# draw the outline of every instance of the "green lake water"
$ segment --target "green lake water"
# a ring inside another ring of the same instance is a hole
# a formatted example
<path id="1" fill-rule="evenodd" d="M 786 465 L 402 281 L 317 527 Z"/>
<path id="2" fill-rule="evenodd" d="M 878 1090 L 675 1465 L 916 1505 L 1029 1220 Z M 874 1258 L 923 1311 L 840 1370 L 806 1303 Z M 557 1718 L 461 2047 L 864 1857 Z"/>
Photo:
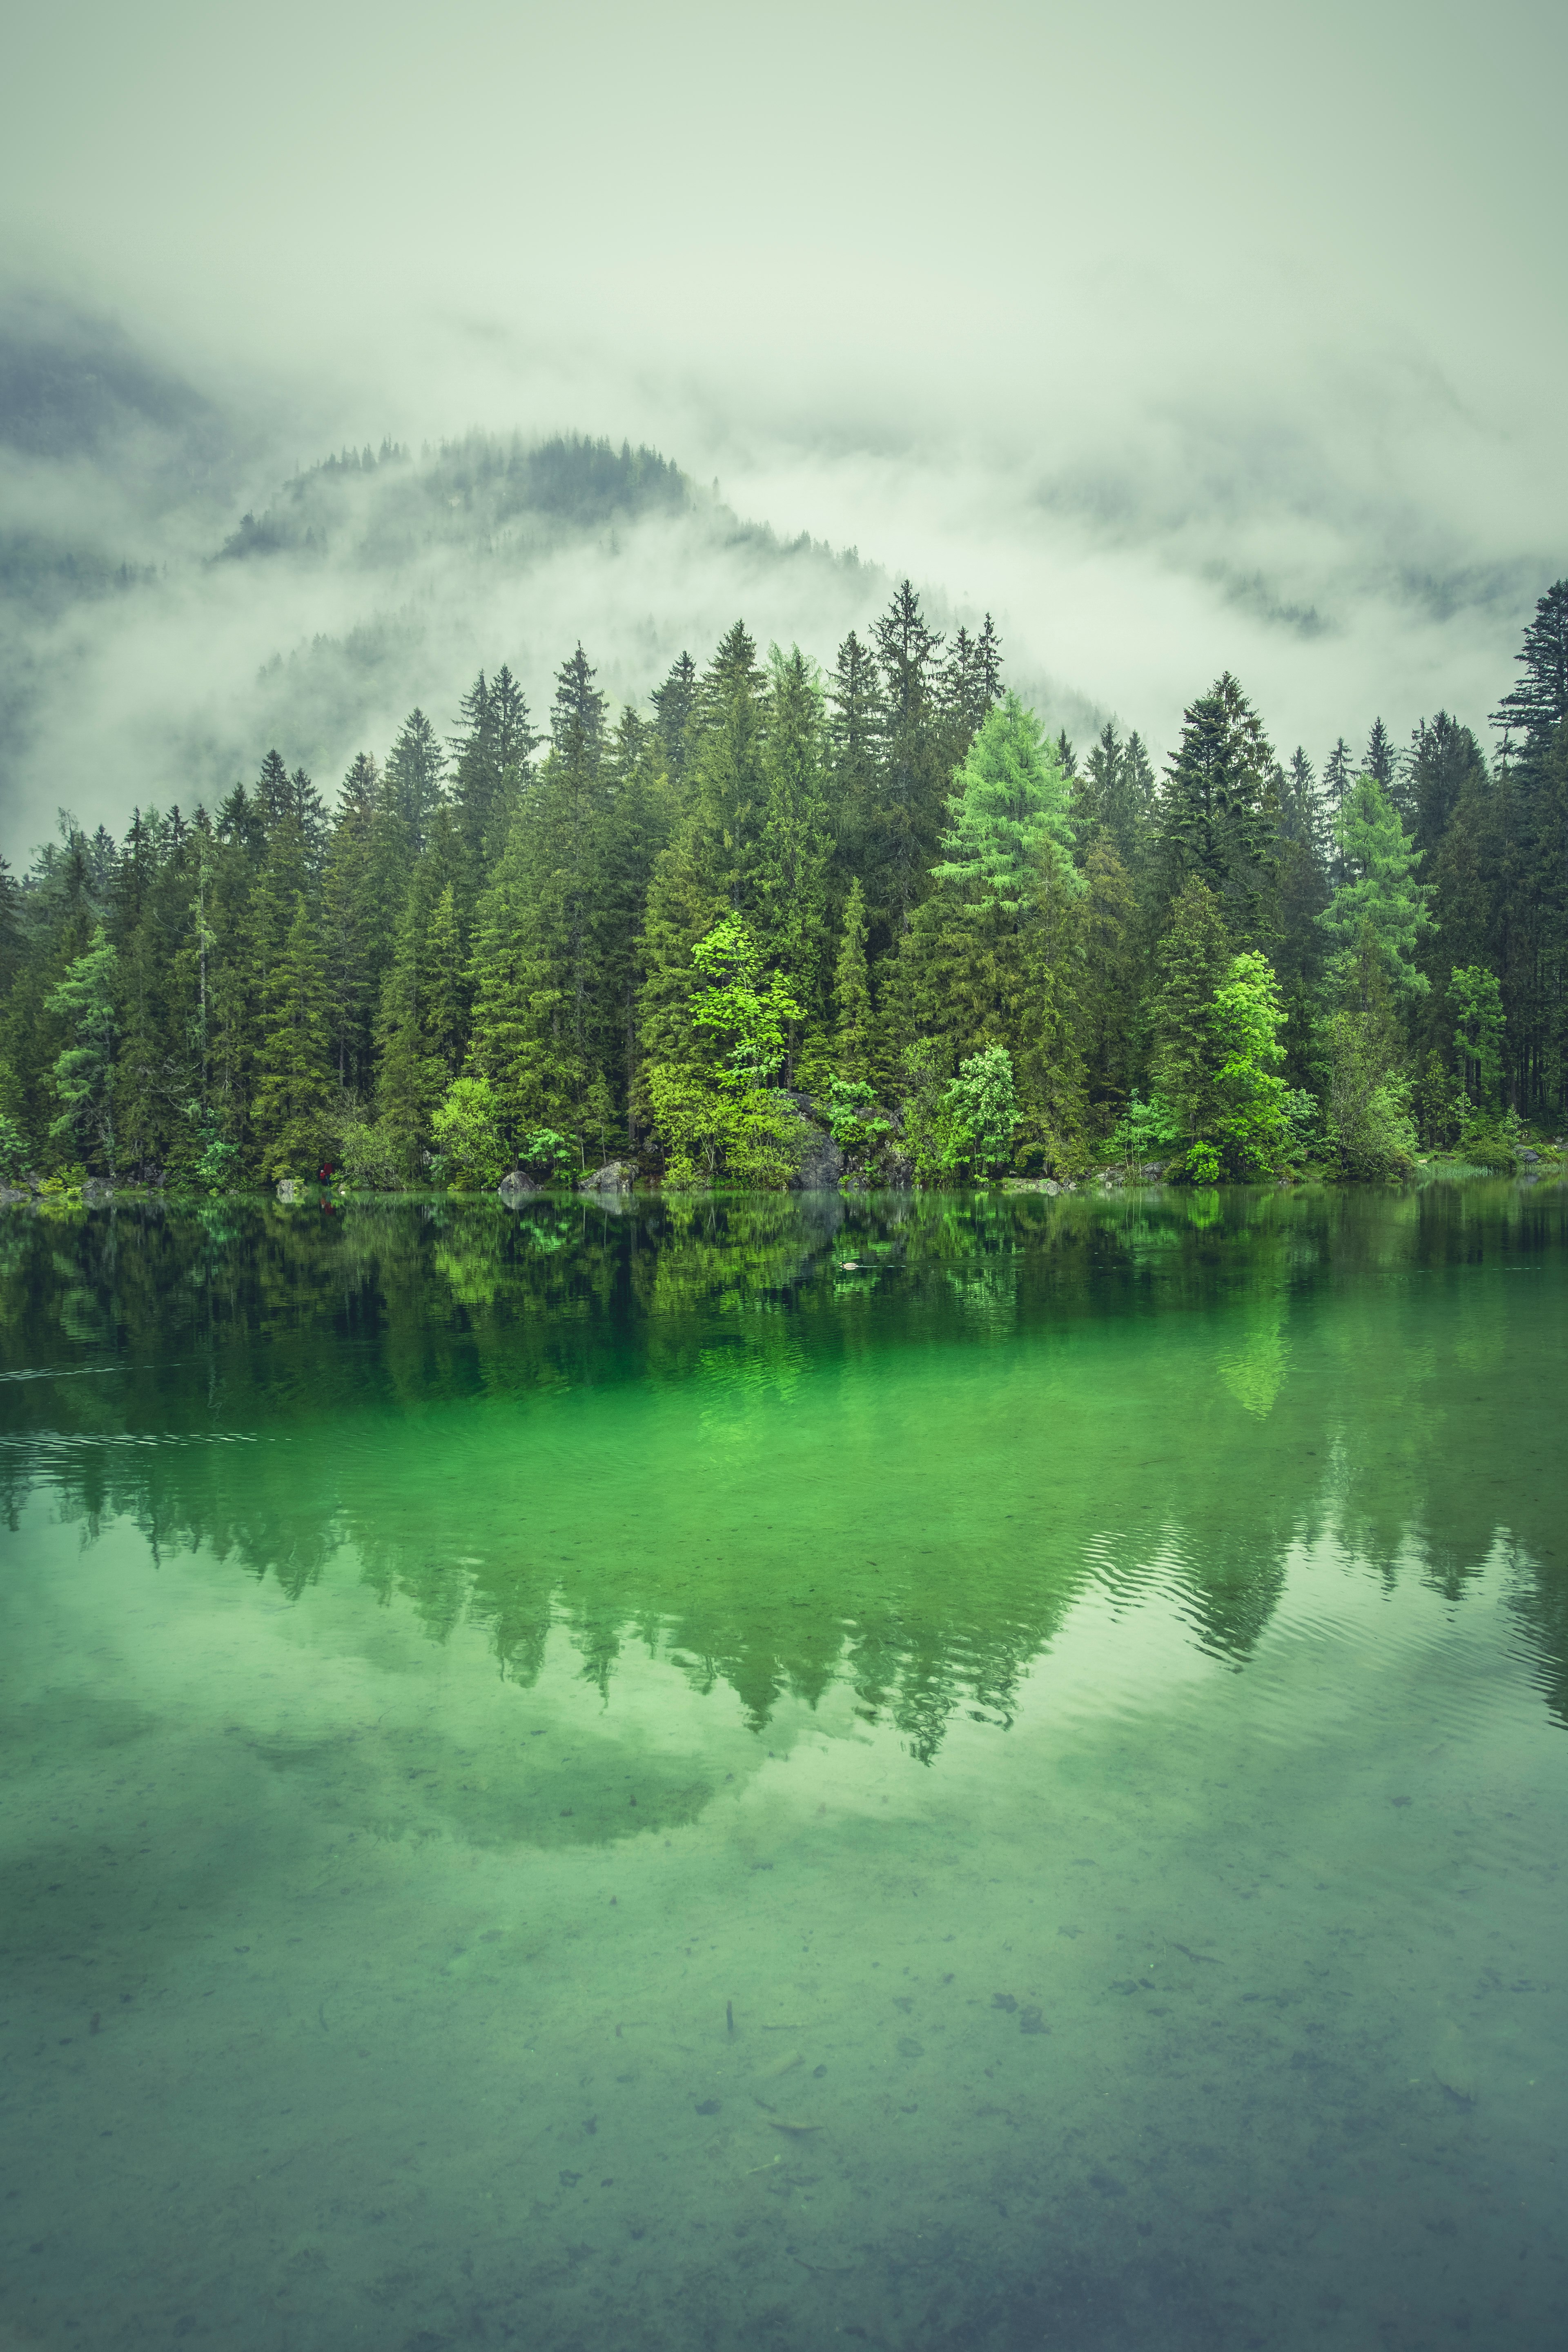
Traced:
<path id="1" fill-rule="evenodd" d="M 1496 1182 L 1383 1193 L 930 1199 L 126 1207 L 0 1221 L 0 1469 L 8 1515 L 0 1602 L 0 2348 L 619 2352 L 864 2344 L 891 2352 L 1227 2352 L 1233 2347 L 1556 2347 L 1567 2326 L 1568 1452 L 1563 1442 L 1568 1192 Z"/>

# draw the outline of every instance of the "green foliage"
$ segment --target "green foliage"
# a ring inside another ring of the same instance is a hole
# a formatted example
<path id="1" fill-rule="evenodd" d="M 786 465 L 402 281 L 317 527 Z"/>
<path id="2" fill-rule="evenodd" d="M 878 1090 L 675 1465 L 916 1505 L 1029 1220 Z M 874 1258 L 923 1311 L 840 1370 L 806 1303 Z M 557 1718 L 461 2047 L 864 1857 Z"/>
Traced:
<path id="1" fill-rule="evenodd" d="M 1192 1144 L 1179 1160 L 1166 1171 L 1172 1181 L 1196 1187 L 1211 1187 L 1218 1183 L 1224 1171 L 1222 1156 L 1217 1145 L 1205 1141 L 1198 1141 Z"/>
<path id="2" fill-rule="evenodd" d="M 452 1189 L 464 1192 L 494 1188 L 510 1162 L 500 1128 L 496 1100 L 489 1080 L 481 1076 L 461 1076 L 453 1080 L 431 1118 L 432 1140 L 444 1161 Z"/>
<path id="3" fill-rule="evenodd" d="M 1333 825 L 1342 878 L 1320 922 L 1331 940 L 1330 978 L 1342 995 L 1357 987 L 1366 968 L 1363 943 L 1370 940 L 1384 982 L 1400 1003 L 1425 993 L 1429 982 L 1414 960 L 1430 924 L 1426 887 L 1414 878 L 1418 852 L 1407 836 L 1397 810 L 1375 777 L 1363 773 L 1348 793 Z"/>
<path id="4" fill-rule="evenodd" d="M 272 1179 L 316 1166 L 328 1142 L 328 1116 L 334 1091 L 331 1066 L 325 969 L 310 906 L 300 893 L 282 952 L 269 971 L 263 999 L 255 1108 L 258 1123 L 272 1138 L 263 1156 L 263 1174 Z"/>
<path id="5" fill-rule="evenodd" d="M 1500 983 L 1496 974 L 1480 965 L 1456 968 L 1449 976 L 1448 993 L 1456 1013 L 1455 1046 L 1462 1057 L 1466 1091 L 1471 1103 L 1483 1110 L 1495 1110 L 1501 1097 L 1505 1023 Z"/>
<path id="6" fill-rule="evenodd" d="M 1256 1181 L 1277 1173 L 1289 1159 L 1295 1134 L 1289 1089 L 1279 1074 L 1285 1058 L 1279 1037 L 1285 1016 L 1277 979 L 1266 958 L 1255 950 L 1237 956 L 1214 1000 L 1214 1032 L 1220 1056 L 1215 1077 L 1215 1109 L 1212 1139 L 1220 1149 L 1226 1173 L 1241 1181 Z"/>
<path id="7" fill-rule="evenodd" d="M 62 1048 L 54 1064 L 53 1085 L 62 1109 L 48 1129 L 52 1138 L 71 1139 L 94 1155 L 106 1174 L 115 1173 L 114 1097 L 116 1077 L 115 1053 L 119 1033 L 117 993 L 120 962 L 118 952 L 100 923 L 86 953 L 76 959 L 45 1001 L 45 1010 L 68 1023 L 76 1042 Z"/>
<path id="8" fill-rule="evenodd" d="M 1194 873 L 1184 881 L 1173 902 L 1170 922 L 1159 950 L 1160 985 L 1153 1007 L 1154 1044 L 1152 1072 L 1155 1087 L 1184 1137 L 1193 1141 L 1208 1135 L 1216 1114 L 1216 1076 L 1226 1046 L 1216 1021 L 1215 996 L 1229 961 L 1228 944 L 1218 902 L 1208 884 Z"/>
<path id="9" fill-rule="evenodd" d="M 864 897 L 859 877 L 854 877 L 846 905 L 841 940 L 835 976 L 836 1030 L 834 1046 L 834 1066 L 837 1077 L 852 1087 L 868 1084 L 877 1045 L 867 961 L 867 925 Z"/>
<path id="10" fill-rule="evenodd" d="M 1181 742 L 1167 774 L 1159 819 L 1167 890 L 1173 898 L 1194 878 L 1210 889 L 1232 944 L 1268 947 L 1273 941 L 1278 919 L 1277 795 L 1273 756 L 1261 724 L 1236 678 L 1228 671 L 1185 711 Z"/>
<path id="11" fill-rule="evenodd" d="M 1182 1151 L 1185 1135 L 1178 1115 L 1157 1091 L 1145 1102 L 1134 1092 L 1109 1139 L 1107 1149 L 1112 1160 L 1136 1164 L 1164 1163 Z"/>
<path id="12" fill-rule="evenodd" d="M 223 1138 L 215 1138 L 207 1143 L 195 1165 L 194 1172 L 196 1181 L 209 1193 L 216 1195 L 232 1189 L 239 1176 L 240 1154 L 237 1146 Z"/>
<path id="13" fill-rule="evenodd" d="M 990 1178 L 1010 1158 L 1018 1112 L 1012 1058 L 1005 1046 L 992 1045 L 965 1059 L 943 1092 L 939 1123 L 943 1166 Z"/>
<path id="14" fill-rule="evenodd" d="M 784 1062 L 786 1026 L 803 1016 L 788 983 L 777 971 L 763 976 L 762 950 L 742 919 L 731 915 L 692 948 L 691 961 L 700 983 L 691 1004 L 690 1020 L 718 1059 L 720 1082 L 733 1090 L 743 1091 L 768 1085 Z"/>
<path id="15" fill-rule="evenodd" d="M 820 1109 L 835 1142 L 847 1156 L 857 1156 L 881 1147 L 893 1133 L 893 1121 L 879 1108 L 870 1085 L 864 1080 L 844 1079 L 836 1075 L 830 1077 Z"/>
<path id="16" fill-rule="evenodd" d="M 738 1088 L 698 1071 L 655 1064 L 647 1074 L 654 1124 L 666 1150 L 665 1183 L 676 1190 L 713 1183 L 722 1178 L 740 1187 L 759 1190 L 784 1190 L 799 1171 L 809 1132 L 788 1097 L 760 1087 Z"/>
<path id="17" fill-rule="evenodd" d="M 954 778 L 943 845 L 944 859 L 932 869 L 934 880 L 953 889 L 962 903 L 978 909 L 990 900 L 1015 923 L 1026 913 L 1044 861 L 1054 863 L 1071 891 L 1081 890 L 1084 883 L 1071 862 L 1075 834 L 1069 782 L 1038 718 L 1010 693 L 988 713 Z"/>
<path id="18" fill-rule="evenodd" d="M 802 1133 L 776 1087 L 816 1099 L 859 1174 L 938 1186 L 1001 1166 L 1075 1173 L 1109 1150 L 1173 1164 L 1201 1145 L 1235 1178 L 1329 1157 L 1342 1173 L 1398 1171 L 1407 1154 L 1414 1071 L 1426 1140 L 1507 1157 L 1505 1102 L 1537 1124 L 1568 1112 L 1568 698 L 1562 682 L 1568 582 L 1542 600 L 1497 759 L 1442 709 L 1399 751 L 1379 722 L 1359 780 L 1342 736 L 1316 770 L 1303 747 L 1281 765 L 1234 677 L 1189 705 L 1177 753 L 1158 790 L 1141 739 L 1107 725 L 1081 760 L 1004 688 L 994 629 L 938 635 L 907 581 L 868 631 L 845 639 L 826 682 L 798 646 L 767 657 L 738 621 L 702 667 L 682 654 L 643 711 L 612 717 L 582 646 L 557 670 L 545 758 L 519 682 L 502 667 L 475 679 L 449 747 L 416 710 L 386 756 L 355 755 L 330 816 L 310 778 L 273 751 L 209 814 L 138 809 L 121 845 L 65 817 L 20 887 L 0 866 L 0 1100 L 5 1162 L 223 1189 L 335 1160 L 359 1190 L 425 1181 L 434 1153 L 457 1182 L 552 1134 L 551 1171 L 655 1148 L 700 1181 L 783 1181 Z M 531 499 L 531 457 L 489 450 L 454 476 L 462 496 Z M 980 1056 L 1009 1062 L 1013 1121 L 1004 1150 L 965 1092 Z M 447 1149 L 459 1078 L 489 1087 L 496 1141 Z M 607 497 L 642 463 L 603 452 Z"/>
<path id="19" fill-rule="evenodd" d="M 571 1138 L 552 1128 L 542 1127 L 531 1130 L 523 1139 L 519 1150 L 519 1164 L 542 1181 L 558 1181 L 566 1177 L 576 1164 L 578 1157 Z"/>
<path id="20" fill-rule="evenodd" d="M 22 1181 L 30 1169 L 30 1157 L 25 1135 L 17 1122 L 5 1112 L 0 1110 L 0 1182 L 15 1186 Z"/>

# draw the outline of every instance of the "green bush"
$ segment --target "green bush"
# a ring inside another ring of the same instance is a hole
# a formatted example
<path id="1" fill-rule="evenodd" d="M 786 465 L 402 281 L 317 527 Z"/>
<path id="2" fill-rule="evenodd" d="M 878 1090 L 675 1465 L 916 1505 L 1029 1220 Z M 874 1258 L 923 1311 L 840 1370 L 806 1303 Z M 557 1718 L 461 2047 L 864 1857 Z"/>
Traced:
<path id="1" fill-rule="evenodd" d="M 489 1080 L 483 1076 L 455 1078 L 431 1118 L 431 1134 L 440 1157 L 446 1161 L 451 1189 L 461 1191 L 489 1190 L 497 1185 L 508 1164 L 508 1155 L 500 1132 L 495 1097 Z"/>

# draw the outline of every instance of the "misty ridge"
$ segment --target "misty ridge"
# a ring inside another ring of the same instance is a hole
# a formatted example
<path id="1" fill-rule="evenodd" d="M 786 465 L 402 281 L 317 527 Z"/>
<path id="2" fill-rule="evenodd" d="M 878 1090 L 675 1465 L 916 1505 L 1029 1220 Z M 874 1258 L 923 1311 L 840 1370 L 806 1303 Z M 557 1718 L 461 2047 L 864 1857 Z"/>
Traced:
<path id="1" fill-rule="evenodd" d="M 892 584 L 873 562 L 745 520 L 653 449 L 568 433 L 533 440 L 474 432 L 435 446 L 346 449 L 281 474 L 270 429 L 226 411 L 103 325 L 37 304 L 12 314 L 0 336 L 0 793 L 13 863 L 54 832 L 58 808 L 118 831 L 130 805 L 213 804 L 273 746 L 292 768 L 341 776 L 361 749 L 384 749 L 416 704 L 448 722 L 476 670 L 509 663 L 537 700 L 574 640 L 587 644 L 611 700 L 641 702 L 685 645 L 712 645 L 741 611 L 763 615 L 769 636 L 825 650 L 867 622 Z M 1097 714 L 1071 695 L 1059 714 L 1076 723 Z"/>

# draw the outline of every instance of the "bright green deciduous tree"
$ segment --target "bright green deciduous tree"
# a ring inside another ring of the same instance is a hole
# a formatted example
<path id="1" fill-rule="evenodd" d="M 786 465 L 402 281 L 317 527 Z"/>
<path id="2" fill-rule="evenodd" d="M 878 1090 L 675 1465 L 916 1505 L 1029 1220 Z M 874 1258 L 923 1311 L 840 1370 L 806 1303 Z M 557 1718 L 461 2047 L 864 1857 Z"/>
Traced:
<path id="1" fill-rule="evenodd" d="M 45 1010 L 69 1022 L 77 1042 L 60 1050 L 54 1066 L 52 1083 L 62 1109 L 49 1129 L 52 1137 L 74 1139 L 85 1157 L 96 1158 L 110 1177 L 115 1173 L 114 1088 L 118 1032 L 117 991 L 119 957 L 101 923 L 95 929 L 87 951 L 74 961 L 45 1001 Z"/>
<path id="2" fill-rule="evenodd" d="M 1012 1059 L 1005 1045 L 992 1045 L 965 1059 L 944 1090 L 940 1118 L 944 1165 L 988 1177 L 1010 1158 L 1018 1113 Z"/>
<path id="3" fill-rule="evenodd" d="M 1221 1150 L 1226 1173 L 1244 1181 L 1275 1175 L 1288 1160 L 1292 1140 L 1291 1096 L 1279 1072 L 1285 1058 L 1279 1034 L 1286 1019 L 1278 980 L 1267 959 L 1256 950 L 1236 956 L 1214 1000 L 1213 1032 L 1219 1055 L 1215 1076 L 1215 1111 L 1213 1139 Z"/>
<path id="4" fill-rule="evenodd" d="M 693 1026 L 710 1039 L 716 1051 L 718 1081 L 736 1091 L 767 1086 L 778 1073 L 784 1060 L 787 1024 L 801 1018 L 801 1010 L 782 974 L 763 974 L 761 950 L 742 919 L 730 916 L 692 950 L 692 962 L 702 983 L 690 1008 Z"/>
<path id="5" fill-rule="evenodd" d="M 461 1076 L 454 1079 L 432 1115 L 431 1130 L 436 1149 L 446 1160 L 452 1190 L 471 1191 L 493 1188 L 510 1163 L 510 1155 L 501 1135 L 495 1096 L 487 1077 Z"/>

